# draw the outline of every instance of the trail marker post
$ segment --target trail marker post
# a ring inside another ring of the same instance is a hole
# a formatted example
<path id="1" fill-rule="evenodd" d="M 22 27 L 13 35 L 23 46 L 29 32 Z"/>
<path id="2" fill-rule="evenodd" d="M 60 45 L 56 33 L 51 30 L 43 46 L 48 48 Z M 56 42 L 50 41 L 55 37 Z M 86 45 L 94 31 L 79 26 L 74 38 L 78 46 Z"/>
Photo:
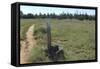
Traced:
<path id="1" fill-rule="evenodd" d="M 64 54 L 63 49 L 60 49 L 59 45 L 52 46 L 51 43 L 51 26 L 49 20 L 47 23 L 47 35 L 48 45 L 47 43 L 48 47 L 47 46 L 48 50 L 47 48 L 48 54 L 48 56 L 50 60 L 55 61 L 63 60 L 64 58 Z"/>

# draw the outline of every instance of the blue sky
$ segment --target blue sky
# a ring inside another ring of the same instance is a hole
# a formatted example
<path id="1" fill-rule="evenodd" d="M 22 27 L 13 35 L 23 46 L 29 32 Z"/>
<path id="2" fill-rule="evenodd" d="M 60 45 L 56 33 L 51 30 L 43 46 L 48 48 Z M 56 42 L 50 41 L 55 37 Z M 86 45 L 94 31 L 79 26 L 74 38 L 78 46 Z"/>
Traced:
<path id="1" fill-rule="evenodd" d="M 52 7 L 48 7 L 34 6 L 20 6 L 20 10 L 25 14 L 31 13 L 34 14 L 39 14 L 40 13 L 45 14 L 50 13 L 54 13 L 58 15 L 62 13 L 62 12 L 66 13 L 70 13 L 75 14 L 73 13 L 83 14 L 87 13 L 89 15 L 95 15 L 95 10 L 93 9 L 83 9 L 69 8 L 62 8 Z"/>

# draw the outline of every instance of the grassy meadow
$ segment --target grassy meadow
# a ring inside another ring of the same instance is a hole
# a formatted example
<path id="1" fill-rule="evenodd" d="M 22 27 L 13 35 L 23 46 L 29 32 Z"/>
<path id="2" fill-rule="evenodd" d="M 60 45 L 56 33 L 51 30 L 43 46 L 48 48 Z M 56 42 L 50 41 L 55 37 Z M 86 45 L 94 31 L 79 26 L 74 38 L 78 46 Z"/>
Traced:
<path id="1" fill-rule="evenodd" d="M 62 20 L 54 19 L 50 19 L 51 27 L 51 38 L 52 42 L 51 40 L 52 45 L 53 45 L 57 44 L 63 48 L 64 52 L 64 57 L 65 57 L 64 61 L 68 61 L 83 60 L 91 60 L 95 59 L 95 21 L 91 20 L 92 21 L 86 20 L 84 20 L 80 21 L 82 20 L 70 19 L 60 19 Z M 25 35 L 28 30 L 28 29 L 31 25 L 35 24 L 34 33 L 33 35 L 36 41 L 36 47 L 33 48 L 30 59 L 28 60 L 32 62 L 32 63 L 41 62 L 51 62 L 48 57 L 44 50 L 47 48 L 47 36 L 46 27 L 47 19 L 21 19 L 20 28 L 20 41 L 24 41 L 26 35 Z"/>

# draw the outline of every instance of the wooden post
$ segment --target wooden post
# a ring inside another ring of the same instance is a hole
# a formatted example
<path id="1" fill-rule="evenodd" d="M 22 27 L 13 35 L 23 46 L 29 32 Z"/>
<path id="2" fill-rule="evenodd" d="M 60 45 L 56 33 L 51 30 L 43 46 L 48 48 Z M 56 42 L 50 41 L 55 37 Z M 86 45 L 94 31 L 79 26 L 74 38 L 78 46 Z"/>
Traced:
<path id="1" fill-rule="evenodd" d="M 49 21 L 47 24 L 47 34 L 48 46 L 48 51 L 51 47 L 51 29 Z"/>
<path id="2" fill-rule="evenodd" d="M 64 53 L 62 49 L 60 51 L 59 46 L 60 45 L 52 46 L 51 43 L 51 26 L 49 21 L 48 19 L 47 26 L 47 36 L 48 44 L 46 45 L 48 45 L 47 49 L 48 47 L 47 51 L 48 49 L 47 53 L 48 51 L 48 56 L 50 60 L 54 61 L 58 61 L 62 59 L 64 59 Z"/>

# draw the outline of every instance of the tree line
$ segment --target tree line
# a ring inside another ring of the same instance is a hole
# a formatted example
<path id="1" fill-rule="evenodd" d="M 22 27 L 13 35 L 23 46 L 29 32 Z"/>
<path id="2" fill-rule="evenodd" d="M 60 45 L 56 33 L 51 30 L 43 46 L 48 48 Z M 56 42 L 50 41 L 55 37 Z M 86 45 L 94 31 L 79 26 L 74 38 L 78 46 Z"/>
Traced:
<path id="1" fill-rule="evenodd" d="M 20 10 L 20 18 L 26 19 L 35 18 L 50 18 L 63 19 L 72 19 L 85 20 L 95 20 L 95 15 L 81 14 L 73 13 L 75 14 L 68 13 L 64 13 L 64 12 L 58 15 L 54 13 L 48 14 L 50 13 L 44 14 L 41 13 L 37 14 L 31 14 L 33 13 L 23 14 L 22 10 L 21 12 Z"/>

